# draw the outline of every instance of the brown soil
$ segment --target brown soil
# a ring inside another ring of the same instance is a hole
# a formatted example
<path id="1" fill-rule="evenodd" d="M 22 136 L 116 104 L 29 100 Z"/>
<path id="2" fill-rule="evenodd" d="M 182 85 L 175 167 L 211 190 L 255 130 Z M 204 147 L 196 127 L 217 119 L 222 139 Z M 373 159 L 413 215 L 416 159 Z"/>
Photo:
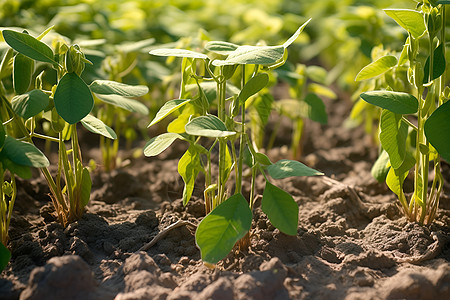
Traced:
<path id="1" fill-rule="evenodd" d="M 443 167 L 447 181 L 436 223 L 429 227 L 407 222 L 401 214 L 395 195 L 371 177 L 370 168 L 377 155 L 377 147 L 369 143 L 360 129 L 347 129 L 342 126 L 350 106 L 339 102 L 327 102 L 330 119 L 327 127 L 307 122 L 304 161 L 327 175 L 311 178 L 291 178 L 274 182 L 293 196 L 300 208 L 298 235 L 289 237 L 273 227 L 261 210 L 259 200 L 255 208 L 250 250 L 243 252 L 232 252 L 212 270 L 202 264 L 192 230 L 184 225 L 174 229 L 147 251 L 138 251 L 166 227 L 181 219 L 196 223 L 204 216 L 201 184 L 195 189 L 193 200 L 184 208 L 180 199 L 184 185 L 177 172 L 177 149 L 186 145 L 180 144 L 155 159 L 141 158 L 132 160 L 128 167 L 94 175 L 91 201 L 83 218 L 65 228 L 55 222 L 51 214 L 47 188 L 42 178 L 19 182 L 19 195 L 10 229 L 12 260 L 0 277 L 0 299 L 249 299 L 450 299 L 450 182 L 450 167 L 444 163 Z M 279 147 L 268 152 L 273 161 L 287 156 L 285 148 Z M 264 185 L 263 178 L 258 178 L 257 190 L 261 195 Z M 282 130 L 288 133 L 290 129 L 286 125 Z M 89 155 L 97 155 L 93 149 Z"/>

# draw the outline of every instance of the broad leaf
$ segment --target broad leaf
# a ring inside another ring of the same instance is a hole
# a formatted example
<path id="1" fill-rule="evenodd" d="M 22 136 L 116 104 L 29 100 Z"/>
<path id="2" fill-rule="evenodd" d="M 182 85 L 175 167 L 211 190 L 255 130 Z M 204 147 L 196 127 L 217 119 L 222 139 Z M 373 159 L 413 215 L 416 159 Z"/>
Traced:
<path id="1" fill-rule="evenodd" d="M 18 53 L 14 58 L 13 67 L 13 84 L 16 94 L 22 94 L 26 92 L 30 86 L 34 69 L 34 61 L 28 57 L 22 54 Z"/>
<path id="2" fill-rule="evenodd" d="M 269 76 L 265 73 L 260 73 L 250 79 L 244 86 L 239 95 L 239 96 L 241 103 L 244 103 L 248 98 L 257 93 L 261 90 L 268 84 L 269 80 Z"/>
<path id="3" fill-rule="evenodd" d="M 16 96 L 11 100 L 11 104 L 13 109 L 16 114 L 25 119 L 27 119 L 36 115 L 45 109 L 49 104 L 49 96 L 41 90 L 33 90 L 25 94 Z"/>
<path id="4" fill-rule="evenodd" d="M 184 186 L 182 200 L 183 198 L 183 205 L 187 205 L 192 195 L 193 189 L 194 191 L 195 181 L 201 168 L 200 156 L 195 147 L 190 146 L 183 156 L 180 159 L 178 163 L 178 172 L 181 176 L 185 184 Z"/>
<path id="5" fill-rule="evenodd" d="M 381 115 L 380 126 L 380 138 L 381 144 L 383 148 L 389 155 L 391 166 L 395 169 L 399 168 L 402 164 L 404 160 L 406 152 L 406 140 L 408 133 L 408 125 L 401 121 L 402 116 L 391 112 L 392 111 L 384 110 Z"/>
<path id="6" fill-rule="evenodd" d="M 219 205 L 202 220 L 198 226 L 195 234 L 197 246 L 200 248 L 202 260 L 208 263 L 215 264 L 225 257 L 232 249 L 236 242 L 240 240 L 251 229 L 252 213 L 246 200 L 242 194 L 235 194 Z"/>
<path id="7" fill-rule="evenodd" d="M 59 115 L 69 124 L 75 124 L 89 114 L 93 107 L 94 103 L 92 94 L 89 88 L 83 80 L 75 73 L 66 73 L 59 82 L 54 95 L 54 105 Z"/>
<path id="8" fill-rule="evenodd" d="M 97 98 L 104 102 L 124 109 L 128 111 L 133 112 L 139 113 L 144 115 L 148 115 L 149 111 L 147 107 L 142 103 L 134 99 L 127 98 L 123 96 L 117 95 L 97 95 Z"/>
<path id="9" fill-rule="evenodd" d="M 187 123 L 185 127 L 186 133 L 191 135 L 208 137 L 215 138 L 226 137 L 231 136 L 237 133 L 233 131 L 228 131 L 224 123 L 217 117 L 213 115 L 208 115 L 206 116 L 201 116 L 193 119 L 188 123 Z"/>
<path id="10" fill-rule="evenodd" d="M 208 51 L 223 55 L 228 55 L 239 47 L 238 45 L 227 42 L 217 41 L 210 41 L 212 42 L 208 42 L 205 46 L 205 49 Z"/>
<path id="11" fill-rule="evenodd" d="M 396 66 L 398 62 L 396 57 L 391 55 L 387 55 L 380 58 L 366 66 L 358 73 L 355 79 L 357 81 L 366 80 L 380 75 L 383 74 L 392 68 Z"/>
<path id="12" fill-rule="evenodd" d="M 84 207 L 89 203 L 92 185 L 92 183 L 89 171 L 87 168 L 83 168 L 81 182 L 81 201 L 82 207 Z"/>
<path id="13" fill-rule="evenodd" d="M 191 58 L 204 59 L 204 60 L 208 59 L 208 56 L 202 53 L 197 52 L 189 50 L 181 49 L 166 49 L 162 48 L 164 49 L 156 49 L 149 52 L 152 55 L 159 56 L 172 57 Z"/>
<path id="14" fill-rule="evenodd" d="M 400 195 L 403 191 L 402 189 L 403 183 L 407 176 L 410 170 L 414 165 L 415 164 L 415 160 L 413 156 L 411 154 L 407 153 L 405 157 L 404 161 L 401 166 L 397 169 L 391 168 L 390 169 L 386 177 L 386 182 L 388 186 L 396 195 L 400 197 Z"/>
<path id="15" fill-rule="evenodd" d="M 129 85 L 113 81 L 101 80 L 96 80 L 91 83 L 89 87 L 91 91 L 97 94 L 108 95 L 118 95 L 126 97 L 139 97 L 147 94 L 149 90 L 147 86 L 141 85 Z"/>
<path id="16" fill-rule="evenodd" d="M 430 143 L 446 161 L 450 163 L 450 101 L 448 101 L 437 108 L 426 121 L 424 126 L 425 134 L 427 138 Z"/>
<path id="17" fill-rule="evenodd" d="M 89 114 L 81 120 L 82 125 L 87 129 L 92 132 L 103 136 L 112 139 L 117 139 L 117 136 L 113 129 L 106 125 L 104 122 L 92 115 Z"/>
<path id="18" fill-rule="evenodd" d="M 283 45 L 284 48 L 286 48 L 290 46 L 298 37 L 303 31 L 306 26 L 311 20 L 311 18 L 305 22 L 305 23 L 301 25 L 298 29 Z"/>
<path id="19" fill-rule="evenodd" d="M 5 156 L 2 154 L 0 154 L 0 159 L 3 165 L 4 169 L 7 169 L 12 173 L 26 180 L 31 179 L 32 176 L 31 167 L 27 166 L 20 165 L 13 162 Z"/>
<path id="20" fill-rule="evenodd" d="M 384 91 L 370 91 L 370 92 L 361 93 L 360 97 L 364 100 L 369 103 L 388 110 L 396 114 L 415 114 L 418 110 L 418 100 L 414 96 L 407 93 L 400 92 Z"/>
<path id="21" fill-rule="evenodd" d="M 402 9 L 384 9 L 385 13 L 392 18 L 401 26 L 406 30 L 411 33 L 412 36 L 417 39 L 423 35 L 426 29 L 423 15 L 419 12 L 414 10 Z"/>
<path id="22" fill-rule="evenodd" d="M 264 190 L 261 205 L 261 209 L 267 216 L 272 224 L 282 232 L 289 235 L 297 235 L 299 207 L 291 195 L 268 182 L 266 182 L 266 186 Z"/>
<path id="23" fill-rule="evenodd" d="M 2 151 L 8 159 L 17 164 L 20 165 L 40 168 L 49 166 L 49 161 L 41 151 L 33 145 L 25 142 L 19 141 L 7 135 L 6 137 Z"/>
<path id="24" fill-rule="evenodd" d="M 180 134 L 176 133 L 164 133 L 160 135 L 153 138 L 148 142 L 146 144 L 144 147 L 144 155 L 148 157 L 155 156 L 159 155 L 159 154 L 165 150 L 177 139 L 184 139 Z"/>
<path id="25" fill-rule="evenodd" d="M 163 119 L 170 114 L 191 101 L 190 99 L 174 99 L 176 100 L 171 100 L 165 103 L 160 109 L 157 113 L 155 117 L 148 126 L 149 127 L 157 123 Z"/>
<path id="26" fill-rule="evenodd" d="M 267 170 L 270 176 L 275 179 L 281 179 L 294 176 L 310 176 L 323 175 L 323 173 L 317 171 L 297 161 L 284 159 L 278 161 L 274 164 L 267 167 Z"/>
<path id="27" fill-rule="evenodd" d="M 9 250 L 0 242 L 0 272 L 5 269 L 9 262 L 11 258 L 11 254 Z"/>
<path id="28" fill-rule="evenodd" d="M 445 72 L 446 66 L 446 62 L 443 51 L 443 44 L 441 44 L 434 50 L 433 65 L 433 74 L 432 78 L 429 78 L 430 64 L 430 57 L 427 58 L 424 68 L 424 76 L 423 83 L 426 84 L 426 83 L 439 77 Z"/>
<path id="29" fill-rule="evenodd" d="M 240 46 L 228 56 L 226 60 L 215 60 L 211 63 L 215 66 L 220 66 L 240 64 L 249 64 L 270 65 L 274 64 L 282 59 L 285 49 L 283 46 Z"/>
<path id="30" fill-rule="evenodd" d="M 32 59 L 39 61 L 55 64 L 53 50 L 45 44 L 36 39 L 28 34 L 14 31 L 10 30 L 3 30 L 2 33 L 6 43 L 12 48 L 18 52 Z"/>

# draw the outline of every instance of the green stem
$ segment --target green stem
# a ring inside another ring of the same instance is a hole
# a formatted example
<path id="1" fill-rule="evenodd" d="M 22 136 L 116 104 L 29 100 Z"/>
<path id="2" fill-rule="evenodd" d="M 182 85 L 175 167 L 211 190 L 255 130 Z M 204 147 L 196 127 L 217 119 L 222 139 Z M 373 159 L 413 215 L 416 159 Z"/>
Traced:
<path id="1" fill-rule="evenodd" d="M 239 149 L 238 168 L 236 183 L 236 193 L 242 193 L 242 180 L 243 166 L 245 143 L 245 114 L 246 110 L 244 101 L 242 104 L 240 99 L 239 102 L 241 106 L 241 126 L 240 145 Z M 242 77 L 242 81 L 241 90 L 244 88 L 245 84 L 245 65 L 242 65 L 241 69 Z"/>
<path id="2" fill-rule="evenodd" d="M 226 139 L 222 138 L 219 138 L 219 164 L 218 187 L 218 197 L 216 202 L 218 206 L 224 200 L 225 190 L 225 174 L 226 154 L 227 148 Z M 219 119 L 225 123 L 225 101 L 226 81 L 223 75 L 223 67 L 220 67 L 220 73 L 218 82 L 217 86 L 218 90 L 218 115 Z M 216 205 L 213 205 L 212 209 L 214 209 Z"/>

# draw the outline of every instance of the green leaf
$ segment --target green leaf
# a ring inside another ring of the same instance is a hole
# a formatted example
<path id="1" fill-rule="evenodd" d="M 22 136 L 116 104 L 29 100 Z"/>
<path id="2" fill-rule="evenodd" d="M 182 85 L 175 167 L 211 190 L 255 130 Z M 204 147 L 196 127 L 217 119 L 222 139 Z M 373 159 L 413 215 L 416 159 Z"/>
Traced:
<path id="1" fill-rule="evenodd" d="M 11 104 L 13 109 L 16 114 L 25 119 L 35 116 L 46 108 L 49 104 L 49 96 L 41 90 L 33 90 L 25 94 L 16 96 L 11 100 Z"/>
<path id="2" fill-rule="evenodd" d="M 122 108 L 128 111 L 133 112 L 139 113 L 144 115 L 148 115 L 149 111 L 149 109 L 142 103 L 137 100 L 128 98 L 118 95 L 97 95 L 97 98 L 103 102 Z"/>
<path id="3" fill-rule="evenodd" d="M 20 141 L 17 140 L 7 135 L 6 137 L 2 152 L 9 159 L 13 162 L 19 165 L 26 166 L 35 167 L 39 168 L 46 167 L 50 165 L 48 160 L 42 152 L 32 144 Z"/>
<path id="4" fill-rule="evenodd" d="M 450 101 L 448 101 L 437 108 L 425 122 L 424 128 L 426 137 L 430 143 L 445 160 L 450 163 Z"/>
<path id="5" fill-rule="evenodd" d="M 21 94 L 25 93 L 28 89 L 31 83 L 32 77 L 34 70 L 34 61 L 26 56 L 20 53 L 19 53 L 14 57 L 13 68 L 13 84 L 16 94 Z"/>
<path id="6" fill-rule="evenodd" d="M 306 26 L 311 20 L 311 18 L 309 19 L 297 29 L 297 30 L 283 45 L 284 48 L 286 48 L 290 46 L 298 37 L 303 31 Z"/>
<path id="7" fill-rule="evenodd" d="M 183 198 L 183 206 L 187 205 L 192 195 L 193 189 L 194 191 L 195 181 L 201 168 L 200 157 L 194 146 L 190 146 L 183 156 L 180 159 L 178 163 L 178 172 L 181 176 L 185 184 L 184 186 L 182 200 Z"/>
<path id="8" fill-rule="evenodd" d="M 388 173 L 386 177 L 386 182 L 388 186 L 396 195 L 400 197 L 400 195 L 403 191 L 402 189 L 403 183 L 407 176 L 410 170 L 415 164 L 415 159 L 412 154 L 408 153 L 407 153 L 405 157 L 404 161 L 401 166 L 397 169 L 391 168 Z"/>
<path id="9" fill-rule="evenodd" d="M 216 53 L 222 55 L 228 55 L 239 47 L 238 45 L 232 43 L 219 41 L 210 41 L 205 45 L 205 49 L 208 51 Z"/>
<path id="10" fill-rule="evenodd" d="M 355 79 L 357 81 L 366 80 L 380 75 L 383 74 L 392 68 L 396 66 L 398 62 L 396 57 L 391 55 L 387 55 L 382 57 L 381 57 L 375 61 L 364 67 L 357 75 Z"/>
<path id="11" fill-rule="evenodd" d="M 213 115 L 208 115 L 206 116 L 201 116 L 193 119 L 188 123 L 187 123 L 185 127 L 186 133 L 191 135 L 209 137 L 214 138 L 218 138 L 231 136 L 237 133 L 233 131 L 228 131 L 224 123 L 217 117 Z"/>
<path id="12" fill-rule="evenodd" d="M 12 48 L 18 52 L 32 59 L 39 61 L 55 64 L 53 50 L 45 44 L 36 39 L 28 34 L 14 31 L 10 30 L 3 30 L 2 33 L 6 43 Z"/>
<path id="13" fill-rule="evenodd" d="M 82 207 L 84 207 L 89 203 L 92 185 L 92 183 L 89 171 L 86 167 L 84 167 L 82 172 L 81 183 L 81 201 Z"/>
<path id="14" fill-rule="evenodd" d="M 106 125 L 104 122 L 92 115 L 89 114 L 81 120 L 82 125 L 91 132 L 102 135 L 103 136 L 112 139 L 117 139 L 117 136 L 113 129 Z"/>
<path id="15" fill-rule="evenodd" d="M 11 258 L 11 254 L 9 250 L 0 242 L 0 272 L 5 269 L 9 262 Z"/>
<path id="16" fill-rule="evenodd" d="M 380 107 L 388 110 L 396 114 L 415 114 L 418 110 L 418 100 L 414 96 L 407 93 L 400 92 L 384 91 L 370 91 L 370 92 L 361 93 L 360 97 L 364 100 L 369 103 Z"/>
<path id="17" fill-rule="evenodd" d="M 325 106 L 321 98 L 319 98 L 316 94 L 310 93 L 305 96 L 304 103 L 308 106 L 306 107 L 305 108 L 307 117 L 312 120 L 318 122 L 322 124 L 327 124 L 328 120 L 328 117 Z"/>
<path id="18" fill-rule="evenodd" d="M 2 149 L 3 146 L 5 141 L 6 136 L 6 132 L 4 127 L 1 121 L 0 123 L 0 149 Z M 1 153 L 1 150 L 0 151 Z"/>
<path id="19" fill-rule="evenodd" d="M 272 165 L 272 163 L 268 157 L 265 154 L 258 152 L 256 153 L 255 154 L 255 158 L 256 162 L 263 166 L 268 166 Z"/>
<path id="20" fill-rule="evenodd" d="M 391 167 L 389 161 L 389 157 L 388 153 L 384 150 L 383 149 L 378 158 L 372 167 L 371 172 L 372 176 L 379 182 L 381 183 L 385 181 L 388 173 Z"/>
<path id="21" fill-rule="evenodd" d="M 274 99 L 272 95 L 268 93 L 263 93 L 265 94 L 261 95 L 255 99 L 251 103 L 247 102 L 246 104 L 250 106 L 254 109 L 255 109 L 260 122 L 262 126 L 266 124 L 268 121 L 272 108 L 272 104 L 274 103 Z M 255 114 L 253 114 L 251 110 L 250 113 L 253 119 Z"/>
<path id="22" fill-rule="evenodd" d="M 248 98 L 257 93 L 261 90 L 268 84 L 269 80 L 269 76 L 265 73 L 260 73 L 250 79 L 244 86 L 239 95 L 239 96 L 241 103 L 244 103 Z"/>
<path id="23" fill-rule="evenodd" d="M 268 182 L 266 182 L 266 186 L 264 190 L 261 206 L 262 211 L 266 214 L 272 224 L 282 232 L 289 235 L 297 235 L 298 222 L 299 208 L 292 196 L 283 190 L 275 186 Z"/>
<path id="24" fill-rule="evenodd" d="M 412 36 L 416 39 L 422 36 L 425 32 L 426 28 L 423 15 L 419 12 L 414 10 L 402 9 L 384 9 L 385 13 L 397 22 L 401 26 L 406 30 L 411 33 Z"/>
<path id="25" fill-rule="evenodd" d="M 406 141 L 408 133 L 408 125 L 401 121 L 402 117 L 401 115 L 393 113 L 387 110 L 383 110 L 381 115 L 380 124 L 380 138 L 381 144 L 383 148 L 389 155 L 391 166 L 395 169 L 399 168 L 402 164 L 404 160 L 406 152 Z"/>
<path id="26" fill-rule="evenodd" d="M 149 90 L 147 86 L 141 85 L 129 85 L 113 81 L 101 80 L 94 80 L 89 86 L 92 92 L 97 94 L 108 95 L 118 95 L 126 97 L 139 97 L 147 94 Z"/>
<path id="27" fill-rule="evenodd" d="M 440 0 L 436 2 L 439 4 L 450 4 L 450 1 L 448 0 Z"/>
<path id="28" fill-rule="evenodd" d="M 165 150 L 177 139 L 185 139 L 180 134 L 176 133 L 164 133 L 160 135 L 153 138 L 148 142 L 146 144 L 144 147 L 144 155 L 148 157 L 155 156 L 159 155 L 159 154 Z"/>
<path id="29" fill-rule="evenodd" d="M 30 179 L 32 176 L 31 167 L 27 166 L 20 165 L 13 162 L 2 154 L 0 154 L 0 159 L 3 165 L 4 169 L 7 169 L 12 173 L 26 180 Z"/>
<path id="30" fill-rule="evenodd" d="M 198 226 L 195 234 L 197 246 L 200 248 L 202 260 L 208 263 L 215 264 L 225 257 L 232 249 L 236 242 L 240 240 L 251 229 L 252 213 L 246 200 L 242 194 L 235 194 L 219 205 L 202 220 Z"/>
<path id="31" fill-rule="evenodd" d="M 294 176 L 313 176 L 322 175 L 324 174 L 313 169 L 308 167 L 300 162 L 292 160 L 283 159 L 278 161 L 274 164 L 267 167 L 267 170 L 270 176 L 275 179 L 281 179 Z"/>
<path id="32" fill-rule="evenodd" d="M 149 52 L 151 55 L 168 57 L 195 58 L 200 59 L 204 59 L 204 60 L 208 59 L 208 56 L 202 53 L 197 52 L 189 50 L 181 49 L 166 49 L 162 48 L 164 49 L 156 49 Z"/>
<path id="33" fill-rule="evenodd" d="M 285 48 L 282 46 L 240 46 L 228 56 L 226 60 L 215 60 L 211 63 L 215 66 L 220 66 L 240 64 L 252 64 L 267 65 L 271 65 L 281 60 L 283 56 Z"/>
<path id="34" fill-rule="evenodd" d="M 75 124 L 89 114 L 93 107 L 94 103 L 92 94 L 89 88 L 83 80 L 75 73 L 66 73 L 61 79 L 58 84 L 54 96 L 54 105 L 59 115 L 69 124 Z"/>
<path id="35" fill-rule="evenodd" d="M 176 100 L 171 100 L 165 103 L 160 109 L 157 113 L 155 117 L 148 126 L 149 127 L 157 123 L 163 119 L 170 114 L 191 101 L 190 99 L 174 99 Z"/>
<path id="36" fill-rule="evenodd" d="M 446 62 L 445 57 L 443 51 L 443 44 L 441 44 L 434 50 L 433 67 L 433 77 L 429 79 L 430 63 L 430 57 L 427 58 L 424 68 L 424 76 L 423 83 L 425 84 L 439 77 L 445 72 L 446 68 Z"/>

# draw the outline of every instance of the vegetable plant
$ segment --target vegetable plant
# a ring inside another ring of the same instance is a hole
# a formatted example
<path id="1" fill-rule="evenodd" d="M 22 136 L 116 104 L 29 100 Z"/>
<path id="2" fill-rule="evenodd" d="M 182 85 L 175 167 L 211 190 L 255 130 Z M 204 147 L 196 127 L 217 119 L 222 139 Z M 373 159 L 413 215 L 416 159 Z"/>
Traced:
<path id="1" fill-rule="evenodd" d="M 12 74 L 13 84 L 12 89 L 15 95 L 8 101 L 8 93 L 4 87 L 1 91 L 1 109 L 2 119 L 7 120 L 6 132 L 10 132 L 22 140 L 29 142 L 34 138 L 55 142 L 58 146 L 58 156 L 57 171 L 54 179 L 46 167 L 40 167 L 50 189 L 50 194 L 58 219 L 64 226 L 80 218 L 90 198 L 91 180 L 88 168 L 83 166 L 81 151 L 79 146 L 77 124 L 80 123 L 90 131 L 114 140 L 117 136 L 114 131 L 97 118 L 90 114 L 94 104 L 93 93 L 103 95 L 135 96 L 135 89 L 141 92 L 142 87 L 131 86 L 112 81 L 95 80 L 88 85 L 81 77 L 86 63 L 90 63 L 78 45 L 67 45 L 62 38 L 55 38 L 52 42 L 54 50 L 40 40 L 52 29 L 50 27 L 35 39 L 25 31 L 21 32 L 4 29 L 2 33 L 5 41 L 11 48 L 3 58 L 1 73 Z M 37 121 L 45 119 L 51 123 L 52 131 L 57 133 L 57 137 L 36 132 Z M 56 72 L 56 82 L 51 86 L 51 90 L 44 89 L 44 74 L 51 71 Z M 34 78 L 35 64 L 44 65 L 44 70 Z M 66 143 L 71 143 L 68 150 Z"/>
<path id="2" fill-rule="evenodd" d="M 398 197 L 405 215 L 411 221 L 416 221 L 422 224 L 431 224 L 435 218 L 443 185 L 440 163 L 441 157 L 450 162 L 450 104 L 449 99 L 450 91 L 447 85 L 445 56 L 446 50 L 446 18 L 445 7 L 450 1 L 426 1 L 419 3 L 417 10 L 401 9 L 389 9 L 384 11 L 408 32 L 408 36 L 404 49 L 398 59 L 394 56 L 386 56 L 379 59 L 390 60 L 393 64 L 372 64 L 365 68 L 366 78 L 382 74 L 395 65 L 407 64 L 409 82 L 415 93 L 408 93 L 389 90 L 380 90 L 361 93 L 361 99 L 382 108 L 380 120 L 380 140 L 383 150 L 372 171 L 376 178 L 386 181 L 387 185 Z M 404 190 L 404 182 L 412 168 L 414 168 L 414 190 L 409 201 Z"/>
<path id="3" fill-rule="evenodd" d="M 171 114 L 178 112 L 177 116 L 167 127 L 167 132 L 152 138 L 145 146 L 144 151 L 145 156 L 155 156 L 169 147 L 177 139 L 189 142 L 189 147 L 179 161 L 178 170 L 185 183 L 183 194 L 183 204 L 187 205 L 192 195 L 196 179 L 201 172 L 205 174 L 204 202 L 207 215 L 198 225 L 195 236 L 204 262 L 214 264 L 224 258 L 238 241 L 241 249 L 248 248 L 252 217 L 252 212 L 255 202 L 255 182 L 257 173 L 261 173 L 267 181 L 260 206 L 273 225 L 286 234 L 296 235 L 298 224 L 298 206 L 290 195 L 273 184 L 268 178 L 278 179 L 294 176 L 306 176 L 321 175 L 321 173 L 293 160 L 281 160 L 273 164 L 268 157 L 254 148 L 250 140 L 246 115 L 250 98 L 263 89 L 269 82 L 268 72 L 284 64 L 287 56 L 287 48 L 301 33 L 309 21 L 306 21 L 284 45 L 274 46 L 240 46 L 228 42 L 216 41 L 208 42 L 205 46 L 205 53 L 182 49 L 157 49 L 150 51 L 151 55 L 182 58 L 180 97 L 165 103 L 148 126 L 152 126 Z M 243 177 L 244 161 L 251 169 L 251 183 L 250 196 L 248 200 L 243 195 Z M 204 88 L 205 84 L 214 85 L 216 90 L 216 99 L 208 99 Z M 236 90 L 227 88 L 227 82 L 234 76 L 238 76 L 241 86 Z M 213 158 L 216 154 L 218 145 L 218 169 L 214 175 Z M 235 184 L 234 193 L 227 183 L 234 175 Z M 194 84 L 197 92 L 188 91 L 187 87 Z"/>

